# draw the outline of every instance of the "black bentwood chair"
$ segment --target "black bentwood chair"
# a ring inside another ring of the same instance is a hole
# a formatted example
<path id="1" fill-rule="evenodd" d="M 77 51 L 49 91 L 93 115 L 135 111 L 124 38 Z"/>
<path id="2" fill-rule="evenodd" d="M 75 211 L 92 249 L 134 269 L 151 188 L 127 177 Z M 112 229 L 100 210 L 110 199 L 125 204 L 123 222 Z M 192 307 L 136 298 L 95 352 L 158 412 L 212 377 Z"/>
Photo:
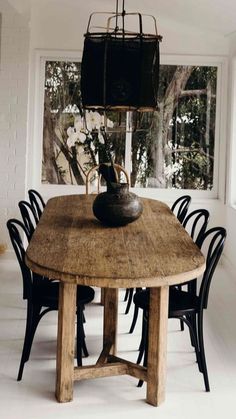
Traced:
<path id="1" fill-rule="evenodd" d="M 193 240 L 198 246 L 202 239 L 202 235 L 205 233 L 209 220 L 210 215 L 208 210 L 204 209 L 197 209 L 188 214 L 184 219 L 183 223 L 182 224 L 185 229 L 189 232 L 189 234 Z"/>
<path id="2" fill-rule="evenodd" d="M 189 207 L 191 200 L 191 196 L 187 195 L 184 195 L 176 200 L 173 205 L 172 204 L 171 210 L 176 216 L 180 222 L 181 223 L 183 223 L 185 217 L 186 217 Z M 124 300 L 125 301 L 127 301 L 126 309 L 124 314 L 128 314 L 131 306 L 134 292 L 134 288 L 128 288 L 130 289 L 126 289 Z M 133 320 L 130 329 L 129 333 L 132 333 L 134 329 L 137 320 L 138 312 L 137 310 L 138 309 L 134 310 Z M 138 289 L 135 290 L 138 291 Z"/>
<path id="3" fill-rule="evenodd" d="M 187 195 L 185 195 L 183 196 L 178 198 L 174 203 L 171 208 L 171 211 L 175 214 L 177 218 L 180 222 L 182 224 L 187 214 L 191 200 L 191 196 Z"/>
<path id="4" fill-rule="evenodd" d="M 202 278 L 198 294 L 192 291 L 191 287 L 187 287 L 187 291 L 170 286 L 169 303 L 169 310 L 168 317 L 180 319 L 189 327 L 191 342 L 194 347 L 199 370 L 203 374 L 206 391 L 210 391 L 206 361 L 204 344 L 203 327 L 203 319 L 204 309 L 207 309 L 209 293 L 211 282 L 215 269 L 222 253 L 226 236 L 226 230 L 221 227 L 216 227 L 210 229 L 203 234 L 199 243 L 200 248 L 207 246 L 206 269 Z M 141 340 L 145 345 L 139 344 L 143 353 L 139 356 L 138 360 L 140 363 L 144 354 L 144 366 L 147 366 L 148 339 L 147 341 L 148 320 L 149 298 L 149 289 L 136 293 L 134 297 L 134 304 L 143 310 L 143 327 Z M 143 382 L 140 380 L 137 386 L 141 386 Z M 192 282 L 190 280 L 188 284 Z"/>
<path id="5" fill-rule="evenodd" d="M 208 210 L 204 209 L 198 209 L 193 211 L 185 218 L 183 222 L 183 226 L 189 233 L 194 242 L 198 245 L 199 242 L 202 236 L 205 232 L 208 224 L 209 218 L 209 214 Z M 129 333 L 133 333 L 137 321 L 139 309 L 138 305 L 135 305 L 133 317 Z M 196 288 L 196 280 L 191 281 L 191 286 L 193 290 Z M 181 320 L 181 330 L 184 330 L 184 324 Z M 177 288 L 182 289 L 182 285 L 178 285 Z M 137 292 L 141 289 L 136 289 Z"/>
<path id="6" fill-rule="evenodd" d="M 26 363 L 29 358 L 34 337 L 39 322 L 44 315 L 50 311 L 54 310 L 58 310 L 59 282 L 52 281 L 33 272 L 29 269 L 25 263 L 25 251 L 22 240 L 22 235 L 28 237 L 28 233 L 23 223 L 15 219 L 10 219 L 7 223 L 7 227 L 9 232 L 10 238 L 20 266 L 23 282 L 23 299 L 27 300 L 27 314 L 25 335 L 22 354 L 20 364 L 17 380 L 20 381 L 22 378 L 25 361 Z M 77 291 L 77 362 L 78 366 L 82 366 L 82 350 L 85 356 L 88 356 L 83 325 L 83 315 L 84 305 L 92 301 L 94 297 L 94 290 L 88 286 L 78 286 Z"/>
<path id="7" fill-rule="evenodd" d="M 182 226 L 188 231 L 191 237 L 198 247 L 204 233 L 205 233 L 209 220 L 210 215 L 208 210 L 204 209 L 197 209 L 188 214 L 184 219 Z M 198 279 L 195 279 L 189 282 L 188 283 L 188 287 L 192 292 L 196 294 L 197 280 Z M 180 322 L 182 332 L 184 329 L 184 323 L 181 319 Z M 184 284 L 182 284 L 177 286 L 177 288 L 181 290 Z"/>
<path id="8" fill-rule="evenodd" d="M 34 212 L 38 222 L 46 205 L 40 193 L 33 189 L 29 189 L 31 190 L 28 190 L 28 194 L 31 206 L 32 206 Z"/>
<path id="9" fill-rule="evenodd" d="M 27 231 L 28 242 L 29 241 L 30 241 L 35 229 L 38 222 L 38 220 L 37 216 L 36 216 L 31 204 L 29 202 L 21 200 L 18 204 L 22 218 L 25 228 Z"/>

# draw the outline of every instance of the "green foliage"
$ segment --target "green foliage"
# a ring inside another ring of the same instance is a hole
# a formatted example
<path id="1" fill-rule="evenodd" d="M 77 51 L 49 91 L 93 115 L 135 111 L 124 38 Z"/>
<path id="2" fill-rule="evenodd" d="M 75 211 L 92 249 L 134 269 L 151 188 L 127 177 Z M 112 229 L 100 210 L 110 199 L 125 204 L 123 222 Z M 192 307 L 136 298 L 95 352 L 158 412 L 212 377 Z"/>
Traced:
<path id="1" fill-rule="evenodd" d="M 161 160 L 164 183 L 166 187 L 181 189 L 212 189 L 213 182 L 215 127 L 217 68 L 208 66 L 193 66 L 183 92 L 175 93 L 176 97 L 168 97 L 170 84 L 176 78 L 176 70 L 181 71 L 181 66 L 164 65 L 160 67 L 159 98 L 159 110 L 156 114 L 150 113 L 142 114 L 137 124 L 139 129 L 133 133 L 132 146 L 132 162 L 131 185 L 145 187 L 149 186 L 149 180 L 156 177 L 156 162 Z M 71 150 L 67 145 L 67 129 L 74 126 L 74 115 L 81 113 L 80 70 L 81 64 L 77 62 L 47 61 L 45 68 L 45 104 L 49 106 L 54 133 L 57 137 L 54 148 L 54 165 L 65 182 L 82 183 L 82 176 L 95 162 L 95 156 L 99 157 L 99 162 L 106 162 L 112 160 L 124 166 L 125 152 L 125 132 L 114 132 L 108 135 L 104 145 L 99 139 L 97 133 L 87 137 L 83 144 L 76 144 Z M 121 117 L 117 113 L 111 112 L 107 116 L 116 125 L 125 125 L 125 120 L 117 120 Z M 170 117 L 164 117 L 169 99 L 174 99 Z M 86 159 L 80 164 L 79 157 L 82 149 Z M 160 145 L 158 153 L 162 152 L 162 159 L 158 158 L 156 145 Z M 157 133 L 160 120 L 163 125 L 160 133 Z M 153 118 L 158 118 L 154 123 L 157 129 L 152 129 Z M 70 179 L 66 180 L 69 165 Z M 60 158 L 60 162 L 56 161 Z"/>
<path id="2" fill-rule="evenodd" d="M 194 67 L 185 87 L 186 96 L 183 91 L 172 110 L 172 117 L 168 126 L 164 126 L 162 132 L 167 131 L 167 138 L 163 140 L 163 136 L 157 137 L 156 132 L 152 133 L 149 126 L 145 131 L 145 124 L 141 125 L 142 131 L 133 135 L 133 149 L 132 162 L 133 168 L 132 185 L 146 186 L 148 178 L 154 175 L 153 170 L 155 157 L 152 152 L 155 142 L 162 142 L 164 172 L 166 172 L 166 187 L 181 189 L 211 189 L 213 185 L 214 148 L 215 136 L 216 91 L 217 67 Z M 160 109 L 165 108 L 165 103 L 167 90 L 172 80 L 175 76 L 176 66 L 165 66 L 160 67 L 159 104 Z M 146 117 L 146 121 L 153 116 L 149 114 Z"/>

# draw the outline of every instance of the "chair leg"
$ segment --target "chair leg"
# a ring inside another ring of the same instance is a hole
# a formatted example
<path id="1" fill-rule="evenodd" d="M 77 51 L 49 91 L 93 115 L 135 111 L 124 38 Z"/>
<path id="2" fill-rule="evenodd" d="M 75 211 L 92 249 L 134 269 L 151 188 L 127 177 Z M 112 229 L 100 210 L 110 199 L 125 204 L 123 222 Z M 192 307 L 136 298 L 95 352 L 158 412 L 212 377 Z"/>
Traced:
<path id="1" fill-rule="evenodd" d="M 191 342 L 193 342 L 193 346 L 195 350 L 196 358 L 196 360 L 198 364 L 199 371 L 202 372 L 202 363 L 199 348 L 198 341 L 198 337 L 193 326 L 192 322 L 189 317 L 181 317 L 180 319 L 188 326 L 190 335 Z"/>
<path id="2" fill-rule="evenodd" d="M 196 318 L 196 314 L 194 314 L 190 316 L 189 319 L 191 323 L 192 327 L 194 331 L 194 335 L 197 336 L 197 329 Z M 194 340 L 193 342 L 192 338 L 190 333 L 191 344 L 194 348 L 195 347 Z"/>
<path id="3" fill-rule="evenodd" d="M 201 312 L 198 315 L 198 328 L 199 346 L 200 354 L 202 370 L 203 375 L 204 379 L 205 388 L 208 393 L 210 390 L 208 375 L 206 361 L 204 345 L 203 330 L 203 311 L 199 311 Z"/>
<path id="4" fill-rule="evenodd" d="M 145 318 L 145 314 L 143 311 L 142 328 L 141 337 L 141 341 L 139 347 L 139 354 L 136 363 L 139 364 L 140 364 L 142 359 L 145 352 L 147 337 L 147 319 Z"/>
<path id="5" fill-rule="evenodd" d="M 144 358 L 143 366 L 146 367 L 147 367 L 147 363 L 148 349 L 148 330 L 149 328 L 148 323 L 148 319 L 145 320 L 146 324 L 145 341 Z M 140 379 L 138 382 L 137 388 L 138 387 L 142 387 L 143 383 L 143 380 Z"/>
<path id="6" fill-rule="evenodd" d="M 135 328 L 138 316 L 139 308 L 137 305 L 135 305 L 134 310 L 133 318 L 131 326 L 129 332 L 130 334 L 133 333 L 134 329 Z"/>
<path id="7" fill-rule="evenodd" d="M 38 326 L 39 322 L 44 314 L 49 311 L 50 311 L 49 309 L 44 311 L 41 315 L 40 313 L 42 308 L 41 306 L 34 306 L 33 309 L 32 317 L 31 330 L 28 343 L 28 348 L 26 354 L 26 363 L 29 359 L 32 345 L 36 330 Z"/>
<path id="8" fill-rule="evenodd" d="M 89 355 L 86 344 L 85 339 L 85 337 L 82 342 L 82 348 L 84 356 L 84 357 L 88 357 Z"/>
<path id="9" fill-rule="evenodd" d="M 28 301 L 27 306 L 27 312 L 26 325 L 24 341 L 21 359 L 17 378 L 17 381 L 21 381 L 23 373 L 24 365 L 27 360 L 29 357 L 30 348 L 32 344 L 32 342 L 30 346 L 31 331 L 32 329 L 33 306 Z"/>
<path id="10" fill-rule="evenodd" d="M 84 339 L 83 326 L 83 309 L 79 304 L 77 307 L 77 328 L 76 333 L 77 331 L 76 344 L 77 363 L 77 366 L 82 366 L 82 343 Z"/>
<path id="11" fill-rule="evenodd" d="M 181 318 L 180 320 L 180 330 L 183 331 L 184 331 L 184 322 Z M 182 288 L 181 284 L 177 285 L 176 286 L 176 290 L 177 288 L 180 292 L 182 289 Z"/>
<path id="12" fill-rule="evenodd" d="M 89 355 L 86 344 L 85 339 L 86 336 L 85 335 L 84 327 L 85 319 L 84 311 L 85 307 L 83 306 L 82 316 L 83 320 L 81 325 L 82 329 L 82 341 L 81 343 L 82 349 L 84 356 L 84 357 L 88 357 Z"/>
<path id="13" fill-rule="evenodd" d="M 135 328 L 138 316 L 139 309 L 138 305 L 135 305 L 134 310 L 133 318 L 132 323 L 130 328 L 129 333 L 133 333 L 134 329 Z M 136 292 L 138 292 L 142 290 L 142 288 L 141 287 L 137 287 L 136 290 Z"/>
<path id="14" fill-rule="evenodd" d="M 143 366 L 146 367 L 147 367 L 147 356 L 148 352 L 147 345 L 146 345 L 144 357 L 144 361 Z M 142 387 L 143 383 L 144 383 L 143 380 L 140 379 L 138 383 L 137 387 Z"/>
<path id="15" fill-rule="evenodd" d="M 24 365 L 29 359 L 33 341 L 38 324 L 42 317 L 48 312 L 52 310 L 51 308 L 44 309 L 41 313 L 42 306 L 34 305 L 33 304 L 28 302 L 27 309 L 27 314 L 26 327 L 25 336 L 22 354 L 19 370 L 18 374 L 17 381 L 21 381 L 23 373 Z"/>
<path id="16" fill-rule="evenodd" d="M 145 344 L 144 339 L 144 326 L 145 328 L 144 321 L 144 315 L 143 313 L 142 322 L 141 337 L 139 347 L 138 349 L 139 353 L 136 363 L 139 364 L 141 363 L 139 362 L 141 362 L 144 351 Z"/>
<path id="17" fill-rule="evenodd" d="M 129 294 L 129 290 L 131 289 L 127 288 L 125 293 L 124 302 L 127 301 Z"/>
<path id="18" fill-rule="evenodd" d="M 85 339 L 84 325 L 83 325 L 85 318 L 83 311 L 84 311 L 84 306 L 78 306 L 77 309 L 77 342 L 76 346 L 77 360 L 77 364 L 78 366 L 82 366 L 82 350 L 85 357 L 88 357 L 89 355 L 86 344 Z"/>
<path id="19" fill-rule="evenodd" d="M 129 291 L 129 295 L 127 304 L 125 312 L 125 314 L 128 314 L 131 306 L 132 300 L 134 290 L 132 287 Z"/>

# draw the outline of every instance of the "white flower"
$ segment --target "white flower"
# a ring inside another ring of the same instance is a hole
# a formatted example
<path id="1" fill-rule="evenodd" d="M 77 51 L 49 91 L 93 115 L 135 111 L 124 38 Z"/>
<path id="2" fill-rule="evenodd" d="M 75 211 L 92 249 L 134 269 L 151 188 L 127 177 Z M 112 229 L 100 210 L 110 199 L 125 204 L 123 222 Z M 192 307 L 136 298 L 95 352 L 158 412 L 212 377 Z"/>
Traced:
<path id="1" fill-rule="evenodd" d="M 86 139 L 86 134 L 80 131 L 78 134 L 78 138 L 81 143 L 85 143 L 84 142 Z"/>
<path id="2" fill-rule="evenodd" d="M 76 142 L 77 141 L 79 140 L 79 134 L 81 133 L 77 132 L 74 132 L 71 136 L 72 142 L 73 140 L 75 144 Z"/>
<path id="3" fill-rule="evenodd" d="M 75 131 L 75 128 L 70 126 L 67 130 L 67 134 L 69 138 Z"/>
<path id="4" fill-rule="evenodd" d="M 110 119 L 104 117 L 104 115 L 100 115 L 98 111 L 86 111 L 85 119 L 79 115 L 74 116 L 74 126 L 72 127 L 70 126 L 67 130 L 68 139 L 67 140 L 67 146 L 71 148 L 71 147 L 75 146 L 76 142 L 84 143 L 87 137 L 93 140 L 92 135 L 94 131 L 98 132 L 98 139 L 101 144 L 105 144 L 104 137 L 101 130 L 105 127 L 113 128 L 114 124 Z"/>
<path id="5" fill-rule="evenodd" d="M 71 138 L 71 137 L 68 137 L 67 141 L 67 145 L 70 149 L 73 145 L 74 147 L 74 143 Z"/>
<path id="6" fill-rule="evenodd" d="M 104 138 L 100 131 L 99 131 L 98 135 L 98 139 L 101 144 L 105 144 Z"/>
<path id="7" fill-rule="evenodd" d="M 178 173 L 178 172 L 181 168 L 181 164 L 177 163 L 172 164 L 174 165 L 169 165 L 164 167 L 164 172 L 167 179 L 171 178 L 173 175 Z"/>
<path id="8" fill-rule="evenodd" d="M 98 130 L 99 129 L 100 129 L 102 123 L 101 116 L 98 112 L 93 112 L 92 120 L 94 125 L 94 128 Z"/>
<path id="9" fill-rule="evenodd" d="M 90 131 L 97 129 L 96 130 L 100 129 L 102 122 L 101 116 L 97 111 L 93 112 L 94 111 L 89 111 L 87 112 L 86 113 L 86 121 L 87 129 Z"/>
<path id="10" fill-rule="evenodd" d="M 83 119 L 82 120 L 81 116 L 76 116 L 74 122 L 74 126 L 76 130 L 76 131 L 80 131 L 83 130 L 84 126 Z"/>
<path id="11" fill-rule="evenodd" d="M 107 119 L 107 127 L 109 128 L 113 128 L 114 126 L 113 120 L 112 122 L 110 119 Z"/>

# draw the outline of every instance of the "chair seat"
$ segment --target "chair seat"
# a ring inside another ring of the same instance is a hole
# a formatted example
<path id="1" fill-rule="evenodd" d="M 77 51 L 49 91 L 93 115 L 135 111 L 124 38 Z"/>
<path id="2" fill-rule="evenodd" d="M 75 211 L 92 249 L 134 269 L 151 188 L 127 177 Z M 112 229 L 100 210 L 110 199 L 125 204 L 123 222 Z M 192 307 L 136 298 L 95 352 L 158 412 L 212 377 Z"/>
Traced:
<path id="1" fill-rule="evenodd" d="M 198 312 L 199 308 L 200 301 L 199 297 L 186 291 L 176 289 L 172 289 L 170 290 L 169 299 L 169 318 L 181 316 L 193 313 L 194 312 Z"/>
<path id="2" fill-rule="evenodd" d="M 42 306 L 57 310 L 58 308 L 59 286 L 59 282 L 55 281 L 51 281 L 46 278 L 39 278 L 34 282 L 33 291 L 33 299 L 34 303 L 38 302 Z M 77 305 L 83 305 L 88 303 L 94 299 L 94 291 L 92 287 L 86 286 L 77 286 Z"/>
<path id="3" fill-rule="evenodd" d="M 185 291 L 179 290 L 171 287 L 169 297 L 169 312 L 168 317 L 177 317 L 194 312 L 198 311 L 199 307 L 199 297 L 195 295 L 189 293 Z M 149 297 L 150 293 L 149 290 L 142 290 L 144 291 L 137 292 L 134 297 L 134 304 L 139 305 L 137 306 L 144 310 L 147 310 L 149 306 Z"/>

